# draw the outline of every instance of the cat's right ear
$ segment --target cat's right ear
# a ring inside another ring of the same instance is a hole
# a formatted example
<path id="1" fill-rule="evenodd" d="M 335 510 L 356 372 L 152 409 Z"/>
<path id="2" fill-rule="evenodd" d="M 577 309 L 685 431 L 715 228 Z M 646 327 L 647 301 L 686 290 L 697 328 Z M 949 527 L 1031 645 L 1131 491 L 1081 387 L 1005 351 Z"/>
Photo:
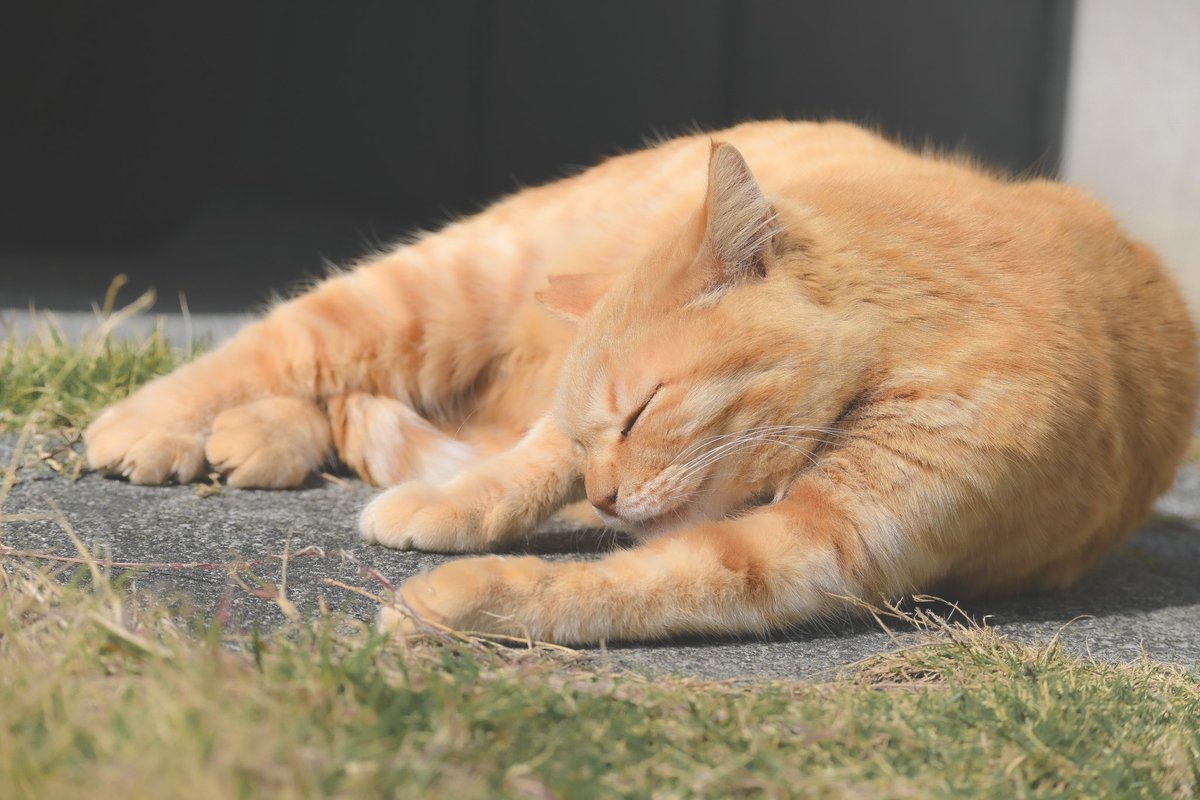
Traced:
<path id="1" fill-rule="evenodd" d="M 548 288 L 535 292 L 535 297 L 543 306 L 556 315 L 571 321 L 580 321 L 611 287 L 618 276 L 610 274 L 589 273 L 587 274 L 555 275 L 548 278 L 550 284 Z"/>
<path id="2" fill-rule="evenodd" d="M 710 271 L 708 291 L 715 293 L 726 287 L 765 276 L 764 258 L 782 233 L 775 209 L 763 192 L 742 155 L 735 147 L 727 143 L 713 142 L 711 146 L 704 214 L 706 219 L 705 250 L 708 256 L 704 261 Z"/>

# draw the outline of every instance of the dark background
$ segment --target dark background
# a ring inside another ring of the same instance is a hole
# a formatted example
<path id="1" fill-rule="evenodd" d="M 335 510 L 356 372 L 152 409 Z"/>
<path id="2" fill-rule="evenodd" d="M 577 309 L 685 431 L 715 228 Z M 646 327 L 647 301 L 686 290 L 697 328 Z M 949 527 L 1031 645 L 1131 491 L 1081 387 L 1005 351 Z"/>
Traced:
<path id="1" fill-rule="evenodd" d="M 473 210 L 520 185 L 541 182 L 654 136 L 766 117 L 843 118 L 868 123 L 913 144 L 965 150 L 987 162 L 1016 172 L 1058 169 L 1073 1 L 1069 0 L 841 0 L 835 3 L 774 0 L 506 0 L 334 4 L 312 0 L 212 0 L 204 3 L 40 3 L 5 11 L 0 34 L 0 306 L 86 307 L 119 271 L 131 275 L 131 291 L 157 286 L 161 311 L 175 308 L 183 290 L 193 310 L 242 310 L 329 262 L 345 263 L 410 231 Z"/>

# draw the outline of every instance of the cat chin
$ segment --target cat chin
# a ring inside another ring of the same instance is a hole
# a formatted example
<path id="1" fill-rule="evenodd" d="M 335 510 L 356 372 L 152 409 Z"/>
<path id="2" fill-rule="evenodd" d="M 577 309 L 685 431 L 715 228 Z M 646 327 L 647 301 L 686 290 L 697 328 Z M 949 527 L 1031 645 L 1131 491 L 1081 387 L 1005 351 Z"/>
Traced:
<path id="1" fill-rule="evenodd" d="M 691 525 L 698 521 L 699 517 L 693 509 L 677 508 L 634 522 L 629 522 L 612 517 L 617 522 L 608 526 L 617 528 L 642 541 L 654 538 Z"/>
<path id="2" fill-rule="evenodd" d="M 597 508 L 593 507 L 593 511 L 602 523 L 604 527 L 614 529 L 630 532 L 628 526 L 623 520 L 616 516 L 603 511 Z"/>

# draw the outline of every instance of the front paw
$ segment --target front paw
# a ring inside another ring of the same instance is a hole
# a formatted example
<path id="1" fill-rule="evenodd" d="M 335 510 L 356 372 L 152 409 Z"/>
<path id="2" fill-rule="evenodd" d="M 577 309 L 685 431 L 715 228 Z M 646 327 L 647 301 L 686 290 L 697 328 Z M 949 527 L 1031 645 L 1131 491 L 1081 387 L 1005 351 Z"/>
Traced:
<path id="1" fill-rule="evenodd" d="M 484 548 L 478 537 L 478 516 L 466 505 L 455 502 L 450 492 L 443 488 L 419 481 L 411 481 L 385 491 L 368 504 L 360 516 L 359 525 L 362 536 L 368 541 L 399 549 L 415 549 L 436 552 L 467 552 Z"/>
<path id="2" fill-rule="evenodd" d="M 124 477 L 136 484 L 162 484 L 174 478 L 183 484 L 201 476 L 205 468 L 204 438 L 202 433 L 179 428 L 137 404 L 127 400 L 107 410 L 88 427 L 84 434 L 89 466 L 93 469 Z"/>
<path id="3" fill-rule="evenodd" d="M 536 621 L 527 618 L 531 612 L 524 598 L 554 567 L 537 557 L 510 557 L 489 556 L 453 561 L 405 581 L 398 591 L 396 605 L 381 607 L 376 626 L 382 631 L 400 634 L 416 633 L 431 627 L 466 632 L 526 636 L 536 632 Z"/>

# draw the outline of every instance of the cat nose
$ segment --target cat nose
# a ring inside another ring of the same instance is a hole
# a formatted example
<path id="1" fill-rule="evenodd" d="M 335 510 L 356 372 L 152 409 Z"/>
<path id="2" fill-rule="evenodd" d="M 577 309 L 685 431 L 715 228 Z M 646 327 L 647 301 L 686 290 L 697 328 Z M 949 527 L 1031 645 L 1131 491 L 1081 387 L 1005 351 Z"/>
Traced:
<path id="1" fill-rule="evenodd" d="M 600 497 L 593 497 L 589 499 L 593 506 L 598 510 L 612 516 L 617 516 L 616 505 L 618 497 L 618 489 L 614 489 L 610 494 Z"/>

